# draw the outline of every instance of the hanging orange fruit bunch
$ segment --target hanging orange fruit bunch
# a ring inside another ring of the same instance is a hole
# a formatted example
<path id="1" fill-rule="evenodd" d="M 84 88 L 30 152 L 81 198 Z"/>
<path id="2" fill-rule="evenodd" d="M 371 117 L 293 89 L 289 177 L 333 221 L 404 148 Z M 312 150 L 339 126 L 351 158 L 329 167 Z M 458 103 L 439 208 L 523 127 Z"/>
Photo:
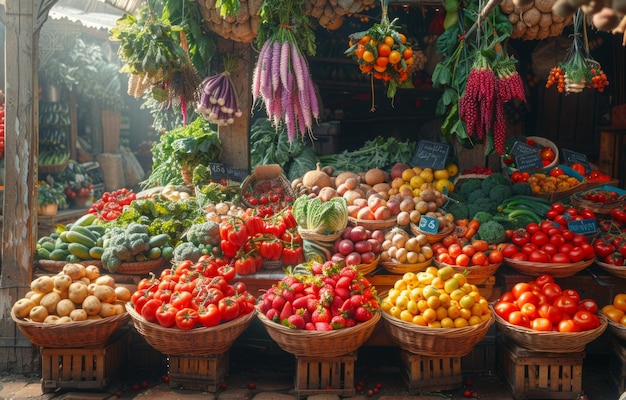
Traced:
<path id="1" fill-rule="evenodd" d="M 367 31 L 357 32 L 350 35 L 350 47 L 345 51 L 346 55 L 354 59 L 358 64 L 362 74 L 370 74 L 372 78 L 384 81 L 388 85 L 387 92 L 387 98 L 393 98 L 398 87 L 408 88 L 412 87 L 410 68 L 414 61 L 412 48 L 405 35 L 399 32 L 396 25 L 397 19 L 390 21 L 387 12 L 387 0 L 381 0 L 382 15 L 381 22 L 370 27 Z"/>

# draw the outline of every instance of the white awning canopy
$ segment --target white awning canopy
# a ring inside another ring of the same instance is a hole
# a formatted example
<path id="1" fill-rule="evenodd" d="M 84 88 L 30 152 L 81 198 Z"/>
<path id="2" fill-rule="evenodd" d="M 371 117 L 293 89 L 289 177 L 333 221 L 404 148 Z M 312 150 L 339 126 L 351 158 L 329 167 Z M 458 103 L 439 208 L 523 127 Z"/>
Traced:
<path id="1" fill-rule="evenodd" d="M 79 23 L 89 28 L 98 29 L 109 29 L 115 26 L 116 22 L 124 13 L 124 11 L 111 5 L 107 4 L 102 0 L 60 0 L 50 9 L 49 18 L 57 20 L 67 19 L 73 22 Z"/>

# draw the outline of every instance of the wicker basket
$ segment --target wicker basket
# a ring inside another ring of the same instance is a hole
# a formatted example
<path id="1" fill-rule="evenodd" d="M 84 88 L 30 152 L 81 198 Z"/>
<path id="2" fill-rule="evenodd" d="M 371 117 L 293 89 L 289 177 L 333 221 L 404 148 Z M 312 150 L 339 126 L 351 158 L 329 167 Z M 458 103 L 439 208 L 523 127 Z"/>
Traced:
<path id="1" fill-rule="evenodd" d="M 608 325 L 608 319 L 603 315 L 599 313 L 600 322 L 600 326 L 591 330 L 576 332 L 538 331 L 523 327 L 514 325 L 503 319 L 492 310 L 492 313 L 495 315 L 497 328 L 506 336 L 521 346 L 526 348 L 532 351 L 547 352 L 570 353 L 584 351 L 586 345 L 596 339 L 604 332 Z"/>
<path id="2" fill-rule="evenodd" d="M 344 230 L 343 229 L 338 231 L 325 233 L 319 233 L 314 231 L 298 228 L 298 231 L 302 238 L 307 240 L 325 242 L 333 242 L 340 238 Z"/>
<path id="3" fill-rule="evenodd" d="M 67 261 L 58 261 L 42 259 L 36 261 L 35 265 L 45 271 L 52 273 L 57 273 L 61 272 L 66 264 L 71 263 Z M 75 263 L 86 266 L 93 265 L 97 266 L 98 268 L 102 268 L 102 262 L 99 260 L 93 259 L 95 260 L 84 260 Z"/>
<path id="4" fill-rule="evenodd" d="M 291 187 L 291 183 L 286 176 L 282 172 L 282 168 L 277 165 L 270 166 L 258 166 L 252 174 L 247 176 L 241 184 L 242 202 L 248 207 L 254 207 L 256 206 L 249 203 L 247 194 L 252 194 L 257 188 L 262 190 L 262 185 L 269 182 L 271 185 L 278 184 L 281 188 L 284 194 L 279 202 L 271 202 L 265 205 L 271 207 L 274 211 L 278 211 L 290 205 L 292 203 L 286 199 L 295 198 L 295 193 Z"/>
<path id="5" fill-rule="evenodd" d="M 375 271 L 375 270 L 378 265 L 380 260 L 380 256 L 378 256 L 374 261 L 368 264 L 359 264 L 356 266 L 359 273 L 365 276 L 370 274 Z"/>
<path id="6" fill-rule="evenodd" d="M 357 350 L 371 335 L 381 317 L 380 312 L 375 312 L 370 320 L 349 328 L 327 331 L 316 331 L 292 329 L 270 320 L 261 312 L 257 310 L 257 316 L 265 327 L 270 337 L 277 343 L 280 348 L 289 353 L 301 357 L 337 357 Z"/>
<path id="7" fill-rule="evenodd" d="M 156 259 L 143 261 L 141 262 L 127 262 L 123 263 L 113 272 L 117 274 L 128 275 L 143 275 L 147 274 L 151 272 L 161 272 L 157 271 L 164 266 L 165 258 L 158 258 Z"/>
<path id="8" fill-rule="evenodd" d="M 555 166 L 559 163 L 559 150 L 556 144 L 548 139 L 543 137 L 535 136 L 529 136 L 525 139 L 532 139 L 537 144 L 543 147 L 549 147 L 554 151 L 555 157 L 553 161 L 549 164 L 543 167 L 542 169 L 547 169 L 551 168 Z M 505 165 L 501 158 L 501 166 L 504 171 L 510 175 L 513 172 L 519 169 Z M 540 150 L 538 147 L 537 151 L 539 152 Z"/>
<path id="9" fill-rule="evenodd" d="M 502 263 L 495 263 L 484 266 L 471 266 L 463 267 L 439 262 L 435 259 L 434 264 L 437 268 L 441 268 L 445 266 L 449 266 L 453 268 L 455 272 L 462 273 L 467 273 L 466 278 L 468 283 L 473 284 L 479 284 L 483 283 L 486 279 L 494 275 Z"/>
<path id="10" fill-rule="evenodd" d="M 595 262 L 598 266 L 607 272 L 611 275 L 620 278 L 625 278 L 626 280 L 626 266 L 620 266 L 603 262 L 596 259 Z"/>
<path id="11" fill-rule="evenodd" d="M 583 197 L 586 191 L 572 194 L 569 199 L 571 205 L 579 209 L 587 209 L 592 211 L 597 214 L 610 215 L 611 211 L 616 208 L 622 207 L 626 202 L 626 195 L 621 195 L 618 199 L 614 201 L 604 202 L 595 202 L 587 200 Z M 593 190 L 600 190 L 600 188 L 596 188 L 598 189 Z"/>
<path id="12" fill-rule="evenodd" d="M 513 269 L 523 274 L 531 276 L 539 276 L 546 273 L 551 275 L 555 278 L 563 278 L 570 277 L 583 270 L 593 263 L 595 259 L 585 260 L 574 263 L 541 263 L 526 261 L 519 261 L 509 258 L 505 258 L 504 262 Z"/>
<path id="13" fill-rule="evenodd" d="M 383 220 L 367 220 L 359 219 L 352 217 L 348 217 L 348 225 L 353 226 L 362 226 L 367 229 L 374 230 L 382 230 L 390 228 L 397 224 L 396 218 L 394 218 Z"/>
<path id="14" fill-rule="evenodd" d="M 407 264 L 390 261 L 381 261 L 380 264 L 388 271 L 394 274 L 398 274 L 402 275 L 408 272 L 416 273 L 425 271 L 428 266 L 432 265 L 432 258 L 422 263 Z"/>
<path id="15" fill-rule="evenodd" d="M 453 232 L 454 228 L 454 225 L 450 225 L 448 229 L 439 232 L 435 234 L 426 232 L 419 229 L 417 224 L 410 222 L 410 228 L 411 232 L 415 235 L 424 234 L 427 238 L 429 243 L 433 244 L 439 242 L 444 238 Z"/>
<path id="16" fill-rule="evenodd" d="M 607 319 L 609 328 L 612 334 L 616 337 L 623 340 L 626 340 L 626 326 L 620 324 L 609 319 L 609 318 L 605 318 Z"/>
<path id="17" fill-rule="evenodd" d="M 93 320 L 79 321 L 61 324 L 39 323 L 17 318 L 12 311 L 11 316 L 20 330 L 34 345 L 49 348 L 79 348 L 93 346 L 99 346 L 105 344 L 114 332 L 119 328 L 128 323 L 130 318 L 127 312 L 114 316 L 97 320 Z"/>
<path id="18" fill-rule="evenodd" d="M 41 163 L 38 167 L 38 171 L 41 173 L 48 174 L 54 174 L 63 172 L 67 167 L 69 163 L 69 161 L 60 164 L 50 165 L 41 165 Z"/>
<path id="19" fill-rule="evenodd" d="M 181 330 L 177 328 L 166 328 L 148 321 L 135 311 L 131 303 L 127 303 L 126 308 L 132 319 L 136 329 L 154 349 L 164 354 L 171 355 L 187 355 L 200 356 L 224 353 L 229 350 L 233 343 L 246 329 L 254 318 L 256 311 L 250 313 L 214 327 L 202 327 L 189 330 Z"/>
<path id="20" fill-rule="evenodd" d="M 489 328 L 494 322 L 493 311 L 490 318 L 476 325 L 459 328 L 444 329 L 419 326 L 408 322 L 405 322 L 386 313 L 383 313 L 384 325 L 386 331 L 393 342 L 401 348 L 412 353 L 432 357 L 461 357 L 470 353 L 475 345 L 483 339 Z"/>

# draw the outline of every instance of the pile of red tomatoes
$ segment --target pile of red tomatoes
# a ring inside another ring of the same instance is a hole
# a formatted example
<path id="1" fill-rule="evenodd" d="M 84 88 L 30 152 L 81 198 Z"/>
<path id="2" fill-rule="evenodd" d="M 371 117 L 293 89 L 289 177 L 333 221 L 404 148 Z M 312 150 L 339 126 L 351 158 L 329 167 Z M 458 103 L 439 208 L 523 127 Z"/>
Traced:
<path id="1" fill-rule="evenodd" d="M 502 248 L 502 255 L 506 258 L 518 261 L 527 261 L 541 263 L 573 263 L 593 259 L 595 255 L 594 249 L 585 235 L 573 232 L 559 224 L 545 220 L 540 223 L 530 223 L 523 229 L 516 230 L 512 233 L 511 242 Z"/>
<path id="2" fill-rule="evenodd" d="M 578 332 L 594 329 L 600 326 L 600 320 L 597 314 L 598 306 L 593 299 L 582 299 L 579 293 L 574 289 L 564 289 L 554 281 L 551 275 L 544 274 L 529 282 L 519 282 L 514 285 L 511 290 L 503 294 L 494 305 L 494 310 L 501 318 L 514 325 L 528 328 L 539 331 Z"/>

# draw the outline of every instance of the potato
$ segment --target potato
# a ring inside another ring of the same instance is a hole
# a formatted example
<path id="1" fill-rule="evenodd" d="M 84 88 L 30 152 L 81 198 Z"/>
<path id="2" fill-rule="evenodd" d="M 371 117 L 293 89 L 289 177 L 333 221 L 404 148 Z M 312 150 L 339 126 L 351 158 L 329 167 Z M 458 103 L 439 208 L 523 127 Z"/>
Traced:
<path id="1" fill-rule="evenodd" d="M 68 299 L 62 299 L 57 303 L 56 308 L 56 314 L 60 316 L 60 317 L 69 316 L 76 308 L 72 300 Z"/>
<path id="2" fill-rule="evenodd" d="M 114 278 L 109 275 L 102 275 L 97 278 L 95 282 L 97 285 L 101 285 L 110 286 L 111 288 L 115 288 L 115 282 Z"/>
<path id="3" fill-rule="evenodd" d="M 69 315 L 73 322 L 74 321 L 86 321 L 88 316 L 84 309 L 75 309 Z"/>
<path id="4" fill-rule="evenodd" d="M 93 265 L 89 265 L 85 267 L 86 276 L 90 281 L 94 281 L 96 279 L 100 276 L 100 270 L 97 266 Z"/>
<path id="5" fill-rule="evenodd" d="M 82 309 L 86 312 L 88 316 L 92 316 L 97 315 L 102 307 L 102 305 L 100 301 L 97 296 L 92 295 L 88 295 L 82 303 Z"/>
<path id="6" fill-rule="evenodd" d="M 39 322 L 41 323 L 45 321 L 49 314 L 47 309 L 43 306 L 39 305 L 34 307 L 30 310 L 29 317 L 33 322 Z"/>
<path id="7" fill-rule="evenodd" d="M 56 312 L 56 307 L 59 301 L 61 301 L 61 298 L 59 294 L 55 292 L 50 292 L 43 296 L 39 304 L 43 306 L 47 309 L 49 314 L 55 314 Z"/>
<path id="8" fill-rule="evenodd" d="M 12 311 L 17 318 L 26 318 L 30 312 L 36 305 L 31 299 L 22 298 L 17 301 L 12 307 Z"/>
<path id="9" fill-rule="evenodd" d="M 56 324 L 65 324 L 73 322 L 69 316 L 62 316 L 64 317 L 60 317 L 56 320 Z"/>
<path id="10" fill-rule="evenodd" d="M 117 315 L 116 307 L 112 304 L 108 303 L 102 303 L 101 309 L 98 313 L 99 316 L 103 318 L 111 317 Z"/>
<path id="11" fill-rule="evenodd" d="M 81 304 L 88 295 L 89 295 L 88 288 L 83 282 L 78 281 L 72 283 L 69 288 L 68 293 L 68 298 L 73 302 L 77 304 Z"/>
<path id="12" fill-rule="evenodd" d="M 52 292 L 54 288 L 54 282 L 51 276 L 42 276 L 37 278 L 31 282 L 31 290 L 38 293 L 45 294 Z"/>
<path id="13" fill-rule="evenodd" d="M 53 277 L 54 286 L 54 290 L 55 289 L 61 292 L 66 291 L 72 283 L 72 278 L 68 275 L 62 273 Z"/>
<path id="14" fill-rule="evenodd" d="M 124 302 L 129 301 L 131 297 L 131 293 L 130 290 L 125 287 L 121 286 L 117 286 L 114 290 L 118 301 L 119 300 L 120 300 Z"/>
<path id="15" fill-rule="evenodd" d="M 56 323 L 60 318 L 59 316 L 55 315 L 48 315 L 44 321 L 42 322 L 52 324 L 56 324 Z"/>
<path id="16" fill-rule="evenodd" d="M 103 285 L 96 285 L 93 295 L 99 299 L 103 303 L 112 303 L 116 301 L 117 297 L 115 293 L 115 289 L 109 286 Z"/>
<path id="17" fill-rule="evenodd" d="M 63 273 L 70 276 L 72 280 L 77 280 L 85 276 L 86 276 L 86 272 L 85 268 L 82 264 L 74 263 L 67 263 L 63 268 Z"/>

